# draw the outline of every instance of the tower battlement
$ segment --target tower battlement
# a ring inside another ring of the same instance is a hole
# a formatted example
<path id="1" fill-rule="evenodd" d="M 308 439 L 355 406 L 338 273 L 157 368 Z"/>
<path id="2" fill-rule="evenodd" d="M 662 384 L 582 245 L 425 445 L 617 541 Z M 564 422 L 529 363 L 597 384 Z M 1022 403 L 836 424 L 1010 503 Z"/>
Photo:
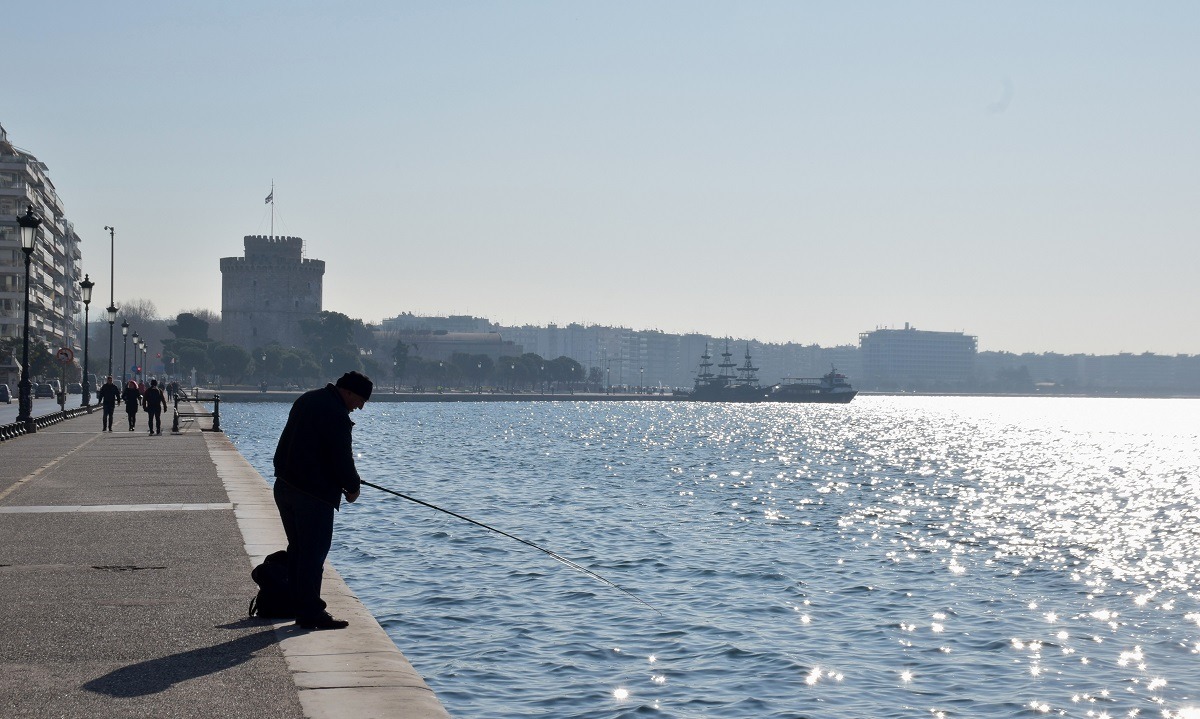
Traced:
<path id="1" fill-rule="evenodd" d="M 291 237 L 251 235 L 244 237 L 245 257 L 249 259 L 263 257 L 300 260 L 302 258 L 304 245 L 302 238 Z"/>
<path id="2" fill-rule="evenodd" d="M 325 267 L 324 260 L 304 259 L 304 241 L 298 237 L 248 235 L 244 237 L 245 257 L 220 257 L 222 278 L 222 328 L 225 342 L 251 349 L 275 342 L 285 345 L 301 346 L 303 339 L 299 321 L 316 317 L 322 309 L 322 284 Z"/>

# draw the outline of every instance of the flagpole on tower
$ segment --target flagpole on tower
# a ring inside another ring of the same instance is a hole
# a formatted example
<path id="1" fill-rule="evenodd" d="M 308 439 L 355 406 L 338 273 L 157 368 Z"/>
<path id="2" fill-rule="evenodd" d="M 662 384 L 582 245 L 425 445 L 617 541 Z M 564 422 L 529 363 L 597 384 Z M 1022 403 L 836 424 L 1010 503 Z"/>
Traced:
<path id="1" fill-rule="evenodd" d="M 270 237 L 274 237 L 274 227 L 273 229 L 274 221 L 274 183 L 272 179 L 270 194 L 265 198 L 265 202 L 271 205 Z"/>

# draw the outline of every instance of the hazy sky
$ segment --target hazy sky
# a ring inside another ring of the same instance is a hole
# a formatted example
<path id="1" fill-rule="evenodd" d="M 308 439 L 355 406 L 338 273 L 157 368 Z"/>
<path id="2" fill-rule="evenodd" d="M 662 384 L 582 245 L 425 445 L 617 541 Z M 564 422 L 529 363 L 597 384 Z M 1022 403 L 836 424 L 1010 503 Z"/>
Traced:
<path id="1" fill-rule="evenodd" d="M 276 234 L 304 237 L 308 257 L 326 260 L 324 307 L 372 322 L 403 312 L 472 314 L 511 324 L 580 322 L 828 345 L 857 343 L 858 333 L 886 325 L 969 332 L 989 351 L 1200 353 L 1195 315 L 1200 300 L 1200 2 L 420 2 L 106 2 L 7 3 L 0 118 L 12 141 L 45 162 L 82 240 L 83 262 L 107 305 L 110 246 L 104 225 L 116 226 L 116 299 L 151 299 L 164 316 L 199 307 L 220 310 L 219 257 L 241 255 L 243 235 L 270 233 L 268 192 L 275 181 Z"/>

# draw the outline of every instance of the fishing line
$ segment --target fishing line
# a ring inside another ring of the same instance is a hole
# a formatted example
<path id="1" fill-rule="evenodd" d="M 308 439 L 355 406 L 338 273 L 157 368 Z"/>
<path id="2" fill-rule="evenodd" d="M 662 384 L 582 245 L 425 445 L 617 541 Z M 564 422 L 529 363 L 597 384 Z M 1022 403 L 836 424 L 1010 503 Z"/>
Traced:
<path id="1" fill-rule="evenodd" d="M 643 605 L 661 615 L 661 612 L 641 598 L 617 584 L 589 569 L 551 550 L 545 548 L 537 544 L 457 513 L 379 485 L 361 479 L 361 484 L 452 516 L 514 540 L 545 553 L 558 561 L 617 589 Z"/>

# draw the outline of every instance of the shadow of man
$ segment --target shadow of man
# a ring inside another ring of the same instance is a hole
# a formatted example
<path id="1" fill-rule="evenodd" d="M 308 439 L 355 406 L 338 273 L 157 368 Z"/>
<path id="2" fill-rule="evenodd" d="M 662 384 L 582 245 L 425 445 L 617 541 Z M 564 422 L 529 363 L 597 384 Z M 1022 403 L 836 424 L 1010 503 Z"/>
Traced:
<path id="1" fill-rule="evenodd" d="M 260 631 L 209 647 L 195 649 L 123 667 L 86 683 L 81 687 L 88 691 L 116 698 L 126 698 L 150 695 L 164 691 L 178 683 L 233 668 L 250 660 L 256 652 L 278 641 L 273 626 Z M 236 623 L 221 628 L 238 628 Z"/>

